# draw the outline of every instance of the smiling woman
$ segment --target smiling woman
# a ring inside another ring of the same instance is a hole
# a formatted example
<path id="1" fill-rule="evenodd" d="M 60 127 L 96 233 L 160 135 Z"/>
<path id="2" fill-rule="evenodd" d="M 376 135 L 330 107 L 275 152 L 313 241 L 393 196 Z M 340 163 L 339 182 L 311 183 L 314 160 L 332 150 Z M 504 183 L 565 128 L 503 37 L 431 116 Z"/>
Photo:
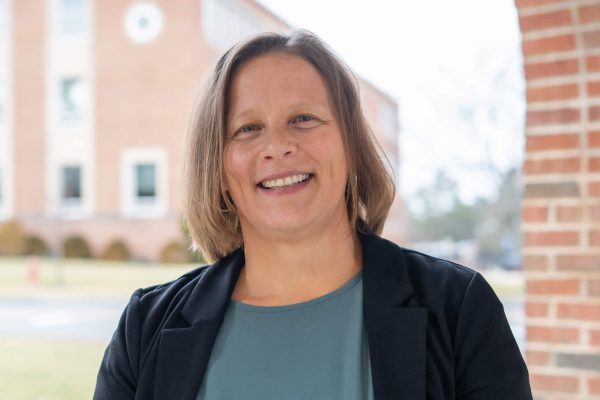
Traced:
<path id="1" fill-rule="evenodd" d="M 496 294 L 482 277 L 472 269 L 397 246 L 379 237 L 394 194 L 394 185 L 363 116 L 355 82 L 350 72 L 316 36 L 303 30 L 285 35 L 264 34 L 237 45 L 220 58 L 197 107 L 191 131 L 185 174 L 184 211 L 194 244 L 214 262 L 167 284 L 136 291 L 125 311 L 100 368 L 94 399 L 390 399 L 531 399 L 527 370 Z"/>

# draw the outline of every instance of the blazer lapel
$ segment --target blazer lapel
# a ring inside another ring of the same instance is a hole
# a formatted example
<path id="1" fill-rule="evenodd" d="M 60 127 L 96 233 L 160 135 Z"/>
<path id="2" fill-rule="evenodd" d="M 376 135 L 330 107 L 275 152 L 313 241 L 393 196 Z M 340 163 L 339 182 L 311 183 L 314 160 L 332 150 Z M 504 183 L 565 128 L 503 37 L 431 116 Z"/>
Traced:
<path id="1" fill-rule="evenodd" d="M 199 280 L 177 315 L 177 320 L 164 325 L 170 327 L 162 330 L 160 334 L 154 392 L 154 399 L 166 399 L 195 400 L 203 379 L 213 346 L 240 272 L 244 264 L 243 252 L 239 250 L 222 260 L 209 267 Z M 183 321 L 186 326 L 181 326 Z"/>
<path id="2" fill-rule="evenodd" d="M 425 399 L 426 391 L 426 332 L 428 312 L 425 308 L 416 306 L 414 295 L 400 249 L 383 239 L 370 235 L 361 235 L 363 258 L 363 302 L 369 349 L 374 395 L 376 400 L 399 399 Z"/>

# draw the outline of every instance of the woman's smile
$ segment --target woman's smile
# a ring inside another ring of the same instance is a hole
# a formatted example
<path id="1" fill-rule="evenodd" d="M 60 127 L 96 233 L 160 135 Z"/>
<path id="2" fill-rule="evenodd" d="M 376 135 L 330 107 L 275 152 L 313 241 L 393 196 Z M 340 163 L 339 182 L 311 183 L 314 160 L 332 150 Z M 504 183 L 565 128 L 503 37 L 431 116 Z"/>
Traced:
<path id="1" fill-rule="evenodd" d="M 272 196 L 288 195 L 289 194 L 296 193 L 307 187 L 307 186 L 314 175 L 309 173 L 284 173 L 269 177 L 261 181 L 257 186 L 261 191 L 267 195 Z"/>

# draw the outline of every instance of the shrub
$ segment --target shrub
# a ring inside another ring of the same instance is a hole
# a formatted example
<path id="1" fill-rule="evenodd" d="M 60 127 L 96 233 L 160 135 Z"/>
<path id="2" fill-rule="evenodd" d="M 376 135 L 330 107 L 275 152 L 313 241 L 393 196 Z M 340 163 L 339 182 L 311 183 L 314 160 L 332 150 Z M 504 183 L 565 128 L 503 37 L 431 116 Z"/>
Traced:
<path id="1" fill-rule="evenodd" d="M 89 247 L 86 241 L 83 237 L 79 236 L 71 236 L 64 241 L 63 248 L 63 256 L 66 258 L 91 258 L 91 252 Z"/>
<path id="2" fill-rule="evenodd" d="M 20 224 L 15 220 L 10 220 L 0 224 L 0 254 L 13 256 L 18 255 L 22 255 L 25 249 L 25 234 Z"/>
<path id="3" fill-rule="evenodd" d="M 178 242 L 171 242 L 164 246 L 159 255 L 160 262 L 167 263 L 187 263 L 192 261 L 191 255 L 184 243 Z"/>
<path id="4" fill-rule="evenodd" d="M 34 234 L 25 236 L 24 254 L 27 255 L 45 256 L 50 254 L 49 248 L 44 240 L 40 237 Z"/>
<path id="5" fill-rule="evenodd" d="M 131 258 L 131 254 L 128 247 L 123 240 L 116 239 L 111 241 L 102 254 L 101 258 L 106 260 L 123 261 L 127 261 Z"/>

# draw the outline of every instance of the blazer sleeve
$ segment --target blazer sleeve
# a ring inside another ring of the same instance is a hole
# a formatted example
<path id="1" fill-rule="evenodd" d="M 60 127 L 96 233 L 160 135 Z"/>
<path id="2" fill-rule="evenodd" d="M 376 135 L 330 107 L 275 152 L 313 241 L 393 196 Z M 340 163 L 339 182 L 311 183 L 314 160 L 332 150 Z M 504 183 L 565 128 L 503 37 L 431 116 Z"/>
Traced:
<path id="1" fill-rule="evenodd" d="M 139 356 L 141 323 L 140 318 L 140 289 L 133 294 L 121 317 L 113 337 L 106 350 L 98 374 L 93 400 L 125 400 L 134 399 L 136 390 L 137 378 L 139 374 L 138 364 Z"/>
<path id="2" fill-rule="evenodd" d="M 456 399 L 461 400 L 531 400 L 532 396 L 530 387 L 528 370 L 509 326 L 502 304 L 490 286 L 479 273 L 475 273 L 468 285 L 461 304 L 457 321 L 455 337 L 455 381 Z"/>

